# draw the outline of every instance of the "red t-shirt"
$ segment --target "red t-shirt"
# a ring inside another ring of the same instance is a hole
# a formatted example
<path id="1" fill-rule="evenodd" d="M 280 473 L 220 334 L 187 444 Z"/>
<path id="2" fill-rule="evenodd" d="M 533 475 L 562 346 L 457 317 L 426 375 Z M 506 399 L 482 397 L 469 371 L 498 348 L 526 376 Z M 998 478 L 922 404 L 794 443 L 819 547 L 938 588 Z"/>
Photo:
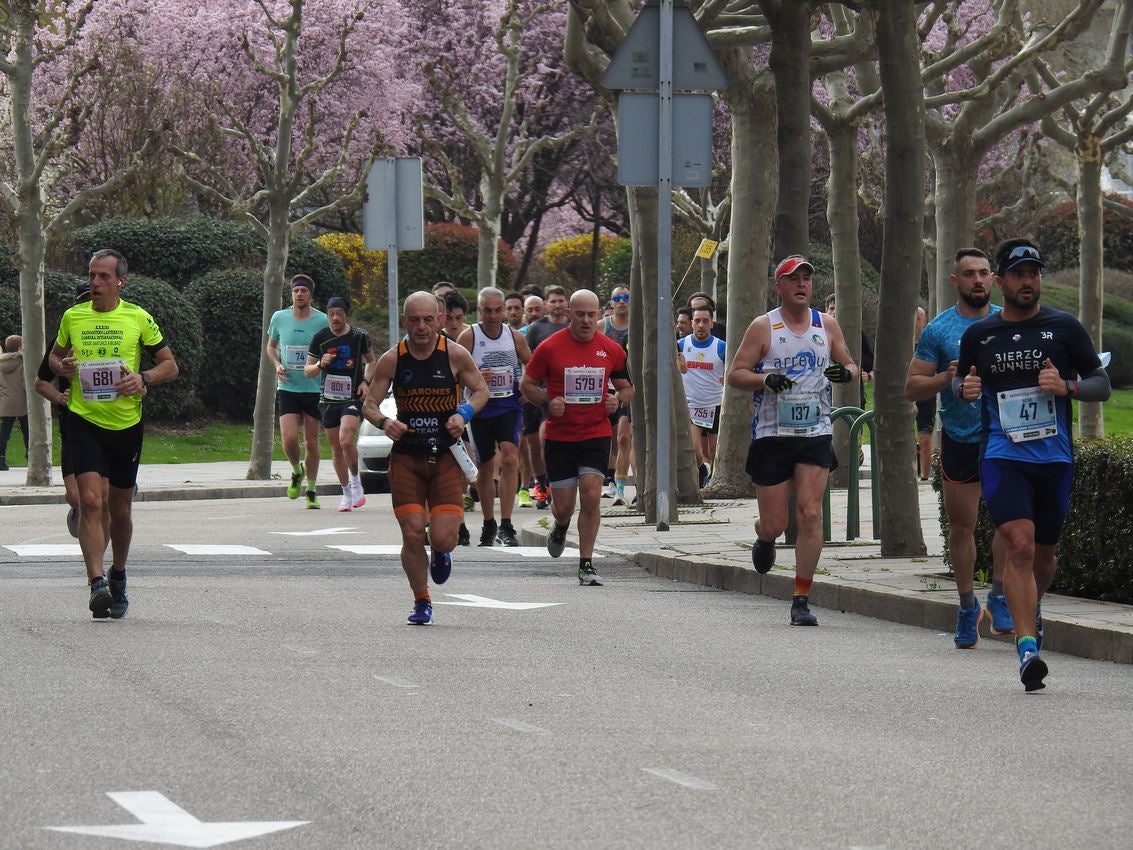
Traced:
<path id="1" fill-rule="evenodd" d="M 625 350 L 610 338 L 598 333 L 588 342 L 578 342 L 567 329 L 554 334 L 539 345 L 525 368 L 525 374 L 535 380 L 545 383 L 549 399 L 563 397 L 568 402 L 562 417 L 546 416 L 546 439 L 574 442 L 611 436 L 612 432 L 605 404 L 607 382 L 613 377 L 628 379 Z"/>

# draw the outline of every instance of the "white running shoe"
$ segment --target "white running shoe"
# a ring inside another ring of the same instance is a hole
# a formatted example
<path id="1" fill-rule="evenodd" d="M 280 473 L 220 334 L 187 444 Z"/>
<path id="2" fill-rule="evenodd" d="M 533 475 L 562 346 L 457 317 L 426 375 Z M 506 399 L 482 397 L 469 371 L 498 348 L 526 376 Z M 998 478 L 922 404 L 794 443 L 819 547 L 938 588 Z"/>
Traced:
<path id="1" fill-rule="evenodd" d="M 353 502 L 352 507 L 356 509 L 366 505 L 366 498 L 363 487 L 362 482 L 360 477 L 354 479 L 350 481 L 351 493 Z"/>
<path id="2" fill-rule="evenodd" d="M 353 510 L 353 499 L 351 493 L 349 492 L 350 488 L 347 487 L 341 498 L 338 508 L 338 512 L 348 512 Z"/>

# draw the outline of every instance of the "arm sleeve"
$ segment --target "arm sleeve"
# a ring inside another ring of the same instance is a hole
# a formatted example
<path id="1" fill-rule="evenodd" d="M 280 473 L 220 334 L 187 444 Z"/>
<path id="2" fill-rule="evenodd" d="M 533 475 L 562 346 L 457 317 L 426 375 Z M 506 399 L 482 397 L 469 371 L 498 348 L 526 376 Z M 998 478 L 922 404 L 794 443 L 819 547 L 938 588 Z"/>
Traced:
<path id="1" fill-rule="evenodd" d="M 726 342 L 723 340 L 718 340 L 718 356 L 721 361 L 726 361 Z"/>
<path id="2" fill-rule="evenodd" d="M 1103 402 L 1109 399 L 1111 392 L 1110 380 L 1104 368 L 1100 367 L 1082 378 L 1078 382 L 1075 399 L 1084 402 Z"/>

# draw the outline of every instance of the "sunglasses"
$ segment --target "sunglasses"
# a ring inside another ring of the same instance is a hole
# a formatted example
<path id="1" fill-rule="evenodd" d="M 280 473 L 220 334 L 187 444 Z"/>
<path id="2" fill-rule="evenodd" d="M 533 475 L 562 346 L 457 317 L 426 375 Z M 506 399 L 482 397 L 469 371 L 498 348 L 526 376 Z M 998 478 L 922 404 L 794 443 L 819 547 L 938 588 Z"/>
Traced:
<path id="1" fill-rule="evenodd" d="M 611 301 L 616 303 L 621 302 L 627 302 L 630 300 L 630 296 L 627 294 L 621 294 L 612 296 Z"/>
<path id="2" fill-rule="evenodd" d="M 1012 250 L 1007 259 L 1012 260 L 1023 258 L 1035 259 L 1036 260 L 1040 259 L 1039 253 L 1034 247 L 1028 246 L 1017 246 Z"/>

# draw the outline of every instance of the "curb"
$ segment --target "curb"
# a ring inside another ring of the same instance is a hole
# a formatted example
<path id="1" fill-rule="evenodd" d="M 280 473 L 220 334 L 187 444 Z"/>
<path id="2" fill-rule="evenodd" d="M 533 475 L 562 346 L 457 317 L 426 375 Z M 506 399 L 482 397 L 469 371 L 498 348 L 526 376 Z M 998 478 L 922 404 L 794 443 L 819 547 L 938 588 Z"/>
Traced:
<path id="1" fill-rule="evenodd" d="M 832 577 L 824 577 L 812 589 L 809 598 L 816 606 L 892 622 L 950 633 L 954 627 L 956 605 L 952 602 L 891 588 L 881 590 L 855 583 L 846 583 Z M 785 600 L 790 600 L 794 589 L 793 573 L 777 569 L 761 576 L 754 569 L 719 560 L 703 560 L 601 547 L 605 551 L 625 556 L 650 574 L 688 584 Z M 1099 626 L 1089 621 L 1044 612 L 1044 649 L 1085 658 L 1133 665 L 1133 634 Z M 548 534 L 542 530 L 525 527 L 519 532 L 524 545 L 545 545 Z M 1012 638 L 988 635 L 980 638 L 1008 642 Z"/>
<path id="2" fill-rule="evenodd" d="M 135 497 L 134 502 L 190 501 L 241 498 L 265 498 L 286 497 L 287 483 L 262 481 L 231 484 L 205 485 L 186 483 L 184 488 L 175 488 L 165 485 L 148 488 L 143 484 Z M 65 496 L 61 484 L 47 488 L 22 488 L 21 492 L 9 493 L 0 493 L 0 506 L 16 506 L 66 504 Z M 336 496 L 341 494 L 341 487 L 336 483 L 320 483 L 315 488 L 319 496 Z"/>

